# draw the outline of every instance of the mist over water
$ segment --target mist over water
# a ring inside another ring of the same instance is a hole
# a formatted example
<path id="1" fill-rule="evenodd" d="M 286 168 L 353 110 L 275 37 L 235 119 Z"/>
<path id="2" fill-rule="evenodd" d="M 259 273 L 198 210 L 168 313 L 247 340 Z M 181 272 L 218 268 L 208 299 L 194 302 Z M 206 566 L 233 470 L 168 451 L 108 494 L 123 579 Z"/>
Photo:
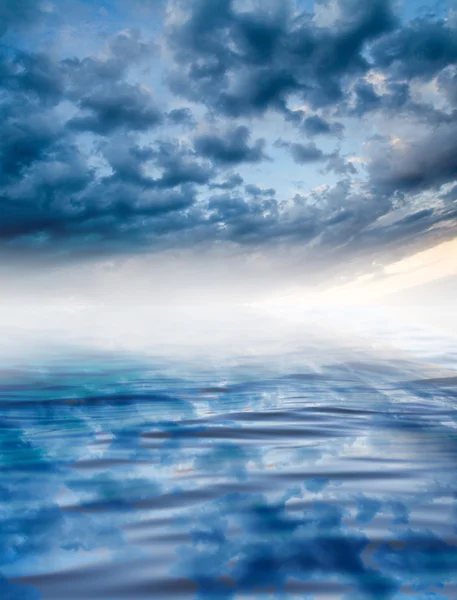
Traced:
<path id="1" fill-rule="evenodd" d="M 0 386 L 0 597 L 15 600 L 97 600 L 281 598 L 440 599 L 457 598 L 457 350 L 453 329 L 431 329 L 381 310 L 305 311 L 224 306 L 162 308 L 79 307 L 19 310 L 3 313 Z"/>

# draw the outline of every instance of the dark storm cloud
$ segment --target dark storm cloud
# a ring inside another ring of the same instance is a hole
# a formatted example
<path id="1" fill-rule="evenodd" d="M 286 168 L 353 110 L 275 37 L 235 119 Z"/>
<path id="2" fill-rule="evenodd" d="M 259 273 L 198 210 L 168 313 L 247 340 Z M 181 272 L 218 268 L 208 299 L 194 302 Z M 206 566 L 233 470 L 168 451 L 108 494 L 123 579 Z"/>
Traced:
<path id="1" fill-rule="evenodd" d="M 78 104 L 79 108 L 83 111 L 83 116 L 75 117 L 68 122 L 68 126 L 79 131 L 90 131 L 97 134 L 106 135 L 122 128 L 128 131 L 145 131 L 161 123 L 162 119 L 161 113 L 152 100 L 152 95 L 138 86 L 134 86 L 126 83 L 118 83 L 117 85 L 104 88 L 81 99 Z"/>
<path id="2" fill-rule="evenodd" d="M 70 59 L 62 61 L 61 68 L 67 81 L 66 96 L 79 107 L 80 113 L 68 122 L 68 126 L 79 131 L 88 131 L 102 135 L 107 135 L 119 129 L 130 131 L 145 131 L 161 123 L 163 118 L 152 93 L 138 83 L 128 83 L 125 79 L 130 65 L 138 65 L 155 54 L 156 50 L 154 43 L 143 41 L 139 32 L 130 30 L 116 35 L 108 43 L 108 58 L 104 60 L 91 57 L 82 60 Z"/>
<path id="3" fill-rule="evenodd" d="M 263 189 L 258 186 L 251 184 L 249 184 L 244 187 L 246 193 L 254 197 L 274 197 L 276 194 L 276 190 L 272 188 Z"/>
<path id="4" fill-rule="evenodd" d="M 305 118 L 301 126 L 302 129 L 308 137 L 313 137 L 321 135 L 326 135 L 341 136 L 344 130 L 344 126 L 340 122 L 330 123 L 318 115 L 312 115 L 312 116 Z"/>
<path id="5" fill-rule="evenodd" d="M 243 125 L 238 127 L 231 127 L 223 134 L 213 133 L 203 134 L 196 137 L 194 141 L 194 145 L 197 152 L 204 157 L 211 159 L 217 164 L 230 166 L 242 163 L 257 163 L 268 159 L 264 152 L 265 143 L 265 139 L 257 139 L 250 145 L 250 139 L 251 135 L 249 129 Z"/>
<path id="6" fill-rule="evenodd" d="M 146 131 L 160 123 L 163 118 L 151 94 L 139 84 L 127 82 L 130 67 L 138 65 L 155 52 L 154 44 L 143 42 L 139 32 L 125 31 L 108 40 L 104 59 L 92 56 L 59 60 L 43 53 L 26 52 L 12 47 L 3 47 L 0 56 L 2 121 L 0 125 L 0 183 L 1 213 L 0 237 L 4 250 L 56 254 L 65 257 L 73 254 L 96 253 L 108 248 L 126 251 L 154 241 L 154 236 L 168 233 L 169 223 L 156 224 L 167 217 L 177 231 L 193 223 L 184 212 L 195 203 L 196 193 L 191 184 L 205 184 L 213 174 L 211 163 L 199 161 L 193 152 L 185 152 L 173 146 L 159 143 L 152 147 L 138 147 L 130 138 L 132 133 Z M 82 152 L 74 133 L 89 132 L 102 136 L 103 143 L 95 154 L 91 150 Z M 79 111 L 67 121 L 63 112 L 56 113 L 53 108 L 63 101 L 72 104 Z M 112 171 L 110 175 L 98 171 L 91 163 L 102 157 Z M 171 216 L 175 212 L 181 213 L 181 221 Z M 150 165 L 154 174 L 147 172 Z"/>
<path id="7" fill-rule="evenodd" d="M 391 76 L 400 79 L 411 79 L 417 77 L 426 79 L 430 78 L 447 66 L 454 64 L 457 60 L 457 40 L 454 29 L 446 19 L 420 19 L 414 20 L 380 40 L 374 45 L 372 52 L 375 63 L 378 68 L 389 70 Z"/>
<path id="8" fill-rule="evenodd" d="M 153 40 L 144 40 L 140 29 L 126 29 L 111 37 L 108 42 L 107 48 L 111 56 L 125 65 L 129 64 L 142 65 L 158 54 L 158 48 Z"/>
<path id="9" fill-rule="evenodd" d="M 177 190 L 145 190 L 133 184 L 114 180 L 106 182 L 95 180 L 82 167 L 79 173 L 61 167 L 61 171 L 35 175 L 33 183 L 33 197 L 27 196 L 28 188 L 15 190 L 14 196 L 3 199 L 2 208 L 5 218 L 0 225 L 0 241 L 15 241 L 25 248 L 30 245 L 37 250 L 58 249 L 62 252 L 72 254 L 81 244 L 93 253 L 98 253 L 105 245 L 114 250 L 118 248 L 141 247 L 149 236 L 157 233 L 154 221 L 173 212 L 186 210 L 195 202 L 195 191 L 190 186 L 183 186 Z M 76 163 L 75 168 L 83 166 Z"/>
<path id="10" fill-rule="evenodd" d="M 356 116 L 361 116 L 368 112 L 382 108 L 382 98 L 377 94 L 373 85 L 366 82 L 360 82 L 355 85 L 354 90 L 356 101 L 356 105 L 353 112 Z"/>
<path id="11" fill-rule="evenodd" d="M 173 187 L 184 183 L 207 184 L 215 172 L 213 165 L 208 161 L 201 161 L 199 157 L 194 152 L 189 149 L 180 148 L 176 143 L 166 142 L 160 142 L 156 157 L 156 165 L 163 170 L 161 178 L 157 182 L 160 187 Z"/>
<path id="12" fill-rule="evenodd" d="M 232 190 L 242 185 L 244 182 L 243 178 L 239 174 L 235 173 L 229 176 L 226 180 L 220 183 L 214 182 L 209 186 L 213 189 Z"/>
<path id="13" fill-rule="evenodd" d="M 435 189 L 457 178 L 457 119 L 454 123 L 438 126 L 420 135 L 413 142 L 401 141 L 396 145 L 381 144 L 376 147 L 368 167 L 371 184 L 382 193 L 407 192 L 417 192 L 429 189 Z"/>
<path id="14" fill-rule="evenodd" d="M 0 0 L 0 37 L 8 31 L 34 24 L 42 17 L 42 9 L 40 3 L 35 0 Z"/>
<path id="15" fill-rule="evenodd" d="M 0 182 L 5 183 L 22 176 L 26 168 L 47 156 L 59 137 L 59 131 L 47 118 L 41 118 L 37 115 L 32 115 L 19 119 L 7 119 L 0 126 L 0 134 L 2 141 L 0 149 Z"/>
<path id="16" fill-rule="evenodd" d="M 26 101 L 23 107 L 5 107 L 6 118 L 0 126 L 2 142 L 0 157 L 0 193 L 1 205 L 0 241 L 7 257 L 9 252 L 29 253 L 63 259 L 75 255 L 80 256 L 111 252 L 129 252 L 150 246 L 160 245 L 160 239 L 194 227 L 200 218 L 199 214 L 189 215 L 188 211 L 196 202 L 197 194 L 193 184 L 205 185 L 215 173 L 211 162 L 200 159 L 190 147 L 184 147 L 173 141 L 158 142 L 152 146 L 138 146 L 130 136 L 105 136 L 95 157 L 103 157 L 110 169 L 112 174 L 99 174 L 74 142 L 72 129 L 53 117 L 52 110 Z"/>
<path id="17" fill-rule="evenodd" d="M 178 125 L 195 126 L 196 122 L 194 118 L 191 110 L 187 108 L 181 108 L 179 109 L 173 109 L 166 115 L 169 122 L 174 125 Z"/>
<path id="18" fill-rule="evenodd" d="M 124 183 L 133 184 L 142 188 L 151 188 L 167 189 L 190 183 L 202 185 L 208 183 L 215 173 L 213 165 L 207 161 L 203 161 L 189 148 L 184 147 L 175 141 L 158 141 L 154 146 L 139 147 L 128 138 L 120 137 L 101 145 L 101 151 L 112 169 L 112 175 L 104 178 L 105 183 L 113 181 Z M 153 170 L 157 175 L 153 176 L 146 171 Z"/>
<path id="19" fill-rule="evenodd" d="M 11 92 L 15 92 L 33 100 L 37 99 L 46 104 L 56 104 L 63 96 L 65 88 L 64 74 L 61 65 L 43 53 L 32 53 L 13 51 L 9 48 L 0 48 L 0 87 Z"/>
<path id="20" fill-rule="evenodd" d="M 396 21 L 391 3 L 386 0 L 376 0 L 369 3 L 359 0 L 341 0 L 337 3 L 340 17 L 332 27 L 317 28 L 306 14 L 299 18 L 293 13 L 291 2 L 270 3 L 261 9 L 239 12 L 232 0 L 210 0 L 197 0 L 193 2 L 176 2 L 186 15 L 183 22 L 170 28 L 168 35 L 169 44 L 179 65 L 178 71 L 170 79 L 171 88 L 177 93 L 202 102 L 214 110 L 231 117 L 246 115 L 262 114 L 270 108 L 287 112 L 287 99 L 292 93 L 298 94 L 316 108 L 343 100 L 346 77 L 363 74 L 369 67 L 363 52 L 366 45 L 394 28 Z"/>
<path id="21" fill-rule="evenodd" d="M 83 59 L 75 58 L 57 59 L 41 52 L 27 52 L 11 47 L 0 47 L 0 86 L 5 92 L 2 102 L 3 107 L 25 102 L 30 103 L 39 102 L 48 108 L 64 100 L 72 101 L 84 111 L 74 120 L 91 119 L 103 130 L 119 122 L 135 127 L 143 120 L 150 121 L 153 125 L 160 119 L 150 94 L 138 84 L 130 84 L 124 81 L 131 66 L 136 64 L 155 52 L 155 47 L 149 43 L 144 43 L 135 31 L 126 31 L 113 37 L 107 47 L 108 55 L 105 59 L 90 56 Z M 124 52 L 119 54 L 123 46 Z"/>
<path id="22" fill-rule="evenodd" d="M 210 197 L 208 204 L 209 219 L 212 225 L 216 225 L 220 238 L 237 243 L 254 244 L 262 243 L 267 239 L 271 240 L 278 236 L 278 204 L 274 198 L 257 198 L 255 202 L 250 202 L 248 198 L 235 193 L 226 193 Z"/>
<path id="23" fill-rule="evenodd" d="M 329 156 L 325 169 L 328 172 L 333 172 L 339 175 L 354 175 L 358 172 L 356 168 L 352 162 L 348 161 L 342 156 L 341 157 L 338 151 Z"/>
<path id="24" fill-rule="evenodd" d="M 315 162 L 320 160 L 324 157 L 324 153 L 313 143 L 305 145 L 298 143 L 293 143 L 288 146 L 292 157 L 295 162 L 299 164 L 304 164 L 310 162 Z"/>
<path id="25" fill-rule="evenodd" d="M 275 142 L 275 147 L 287 149 L 295 163 L 299 164 L 303 164 L 317 162 L 323 160 L 325 156 L 324 152 L 315 145 L 314 141 L 307 144 L 296 143 L 285 141 L 280 139 Z"/>
<path id="26" fill-rule="evenodd" d="M 437 119 L 439 111 L 434 111 L 430 105 L 413 101 L 409 84 L 403 81 L 386 81 L 382 95 L 377 92 L 374 85 L 364 80 L 357 83 L 353 88 L 354 106 L 347 111 L 350 116 L 361 117 L 369 113 L 377 111 L 382 111 L 393 116 L 403 113 L 409 118 L 413 117 L 427 121 L 434 117 L 432 115 L 433 111 Z"/>

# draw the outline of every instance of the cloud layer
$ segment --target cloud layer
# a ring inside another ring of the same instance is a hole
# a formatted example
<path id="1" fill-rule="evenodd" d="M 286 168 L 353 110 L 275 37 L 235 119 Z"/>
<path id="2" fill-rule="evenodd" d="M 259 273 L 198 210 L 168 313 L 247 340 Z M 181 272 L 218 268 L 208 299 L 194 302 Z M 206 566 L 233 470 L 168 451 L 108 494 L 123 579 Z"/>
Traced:
<path id="1" fill-rule="evenodd" d="M 457 177 L 457 22 L 451 9 L 411 19 L 392 1 L 332 0 L 318 3 L 312 13 L 298 2 L 273 0 L 243 5 L 233 0 L 168 0 L 158 25 L 146 20 L 126 28 L 124 19 L 94 9 L 89 15 L 74 8 L 66 15 L 63 5 L 51 10 L 37 2 L 0 0 L 0 107 L 0 244 L 4 256 L 56 261 L 210 245 L 242 248 L 247 252 L 300 247 L 311 260 L 355 262 L 358 256 L 379 261 L 449 237 L 456 217 L 455 184 Z M 71 45 L 63 33 L 80 28 L 84 16 L 97 32 Z"/>

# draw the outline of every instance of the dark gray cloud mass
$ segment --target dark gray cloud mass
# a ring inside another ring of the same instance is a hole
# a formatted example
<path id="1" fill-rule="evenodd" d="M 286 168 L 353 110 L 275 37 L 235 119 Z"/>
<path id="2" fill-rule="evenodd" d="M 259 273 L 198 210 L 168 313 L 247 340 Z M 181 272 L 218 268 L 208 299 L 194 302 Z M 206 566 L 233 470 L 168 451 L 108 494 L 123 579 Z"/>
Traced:
<path id="1" fill-rule="evenodd" d="M 205 103 L 214 110 L 229 116 L 261 114 L 270 109 L 285 111 L 290 94 L 298 94 L 316 108 L 344 101 L 347 78 L 359 76 L 368 70 L 369 64 L 364 52 L 367 43 L 394 29 L 397 20 L 391 2 L 384 0 L 374 0 L 368 3 L 363 0 L 338 1 L 340 16 L 333 27 L 318 27 L 304 14 L 301 19 L 294 11 L 292 2 L 265 3 L 265 7 L 252 12 L 237 11 L 233 0 L 199 0 L 189 3 L 183 1 L 177 3 L 187 16 L 185 22 L 170 28 L 169 43 L 180 67 L 175 77 L 171 76 L 171 86 L 178 93 Z"/>
<path id="2" fill-rule="evenodd" d="M 304 119 L 302 126 L 303 130 L 307 136 L 312 137 L 322 135 L 330 135 L 339 136 L 343 133 L 344 127 L 340 122 L 331 123 L 327 121 L 319 115 L 313 115 Z"/>
<path id="3" fill-rule="evenodd" d="M 48 48 L 45 40 L 59 29 L 65 10 L 53 13 L 40 3 L 28 0 L 0 0 L 0 245 L 6 258 L 15 255 L 56 260 L 224 242 L 250 248 L 313 242 L 313 257 L 353 255 L 406 252 L 417 239 L 438 241 L 441 223 L 451 224 L 455 218 L 457 167 L 457 28 L 450 12 L 411 19 L 400 16 L 396 3 L 389 0 L 329 0 L 318 3 L 325 16 L 307 14 L 293 0 L 241 4 L 233 0 L 168 0 L 167 20 L 153 30 L 150 23 L 103 34 L 103 47 L 96 50 Z M 308 192 L 298 194 L 278 182 L 292 167 L 303 181 L 312 180 Z M 259 168 L 279 174 L 263 184 Z M 381 220 L 400 208 L 404 217 Z M 365 147 L 358 151 L 353 140 L 365 138 Z M 278 118 L 285 128 L 278 133 Z M 444 237 L 452 228 L 442 227 Z"/>
<path id="4" fill-rule="evenodd" d="M 418 139 L 395 146 L 386 148 L 380 147 L 370 163 L 369 168 L 371 181 L 379 189 L 389 193 L 414 191 L 428 189 L 438 189 L 441 185 L 457 178 L 457 120 L 453 123 L 436 126 Z"/>
<path id="5" fill-rule="evenodd" d="M 161 113 L 154 105 L 151 95 L 137 86 L 124 83 L 99 90 L 92 94 L 84 97 L 77 103 L 84 115 L 68 120 L 68 126 L 79 131 L 89 131 L 106 136 L 119 129 L 124 129 L 128 131 L 145 131 L 159 124 L 162 119 Z"/>
<path id="6" fill-rule="evenodd" d="M 193 117 L 191 110 L 187 108 L 177 108 L 170 111 L 167 115 L 167 117 L 170 123 L 176 125 L 183 125 L 194 126 L 196 123 Z"/>
<path id="7" fill-rule="evenodd" d="M 268 158 L 264 152 L 265 140 L 261 139 L 257 139 L 252 145 L 249 145 L 250 132 L 246 126 L 240 126 L 235 128 L 231 127 L 223 134 L 205 134 L 198 136 L 195 140 L 194 145 L 197 152 L 201 155 L 212 160 L 216 163 L 222 165 L 234 165 L 242 163 L 257 163 Z"/>
<path id="8" fill-rule="evenodd" d="M 39 3 L 34 0 L 3 0 L 0 4 L 0 37 L 10 30 L 19 28 L 36 23 L 42 17 L 42 9 Z"/>
<path id="9" fill-rule="evenodd" d="M 278 147 L 287 149 L 295 163 L 302 164 L 310 163 L 319 161 L 325 158 L 324 152 L 315 145 L 314 141 L 307 144 L 295 143 L 282 140 L 279 140 L 274 144 Z"/>

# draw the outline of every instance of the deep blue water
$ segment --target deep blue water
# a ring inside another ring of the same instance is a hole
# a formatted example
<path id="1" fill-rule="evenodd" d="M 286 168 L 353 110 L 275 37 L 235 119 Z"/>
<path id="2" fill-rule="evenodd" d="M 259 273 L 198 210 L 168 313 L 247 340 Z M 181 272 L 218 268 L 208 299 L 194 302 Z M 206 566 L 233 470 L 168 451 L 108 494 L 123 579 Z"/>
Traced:
<path id="1" fill-rule="evenodd" d="M 55 347 L 30 355 L 4 355 L 0 378 L 0 599 L 5 600 L 92 600 L 296 598 L 404 599 L 417 598 L 457 598 L 457 376 L 452 373 L 453 358 L 445 348 L 432 366 L 422 360 L 363 351 L 337 353 L 308 341 L 301 348 L 261 357 L 251 353 L 228 360 L 175 359 L 110 350 Z"/>

